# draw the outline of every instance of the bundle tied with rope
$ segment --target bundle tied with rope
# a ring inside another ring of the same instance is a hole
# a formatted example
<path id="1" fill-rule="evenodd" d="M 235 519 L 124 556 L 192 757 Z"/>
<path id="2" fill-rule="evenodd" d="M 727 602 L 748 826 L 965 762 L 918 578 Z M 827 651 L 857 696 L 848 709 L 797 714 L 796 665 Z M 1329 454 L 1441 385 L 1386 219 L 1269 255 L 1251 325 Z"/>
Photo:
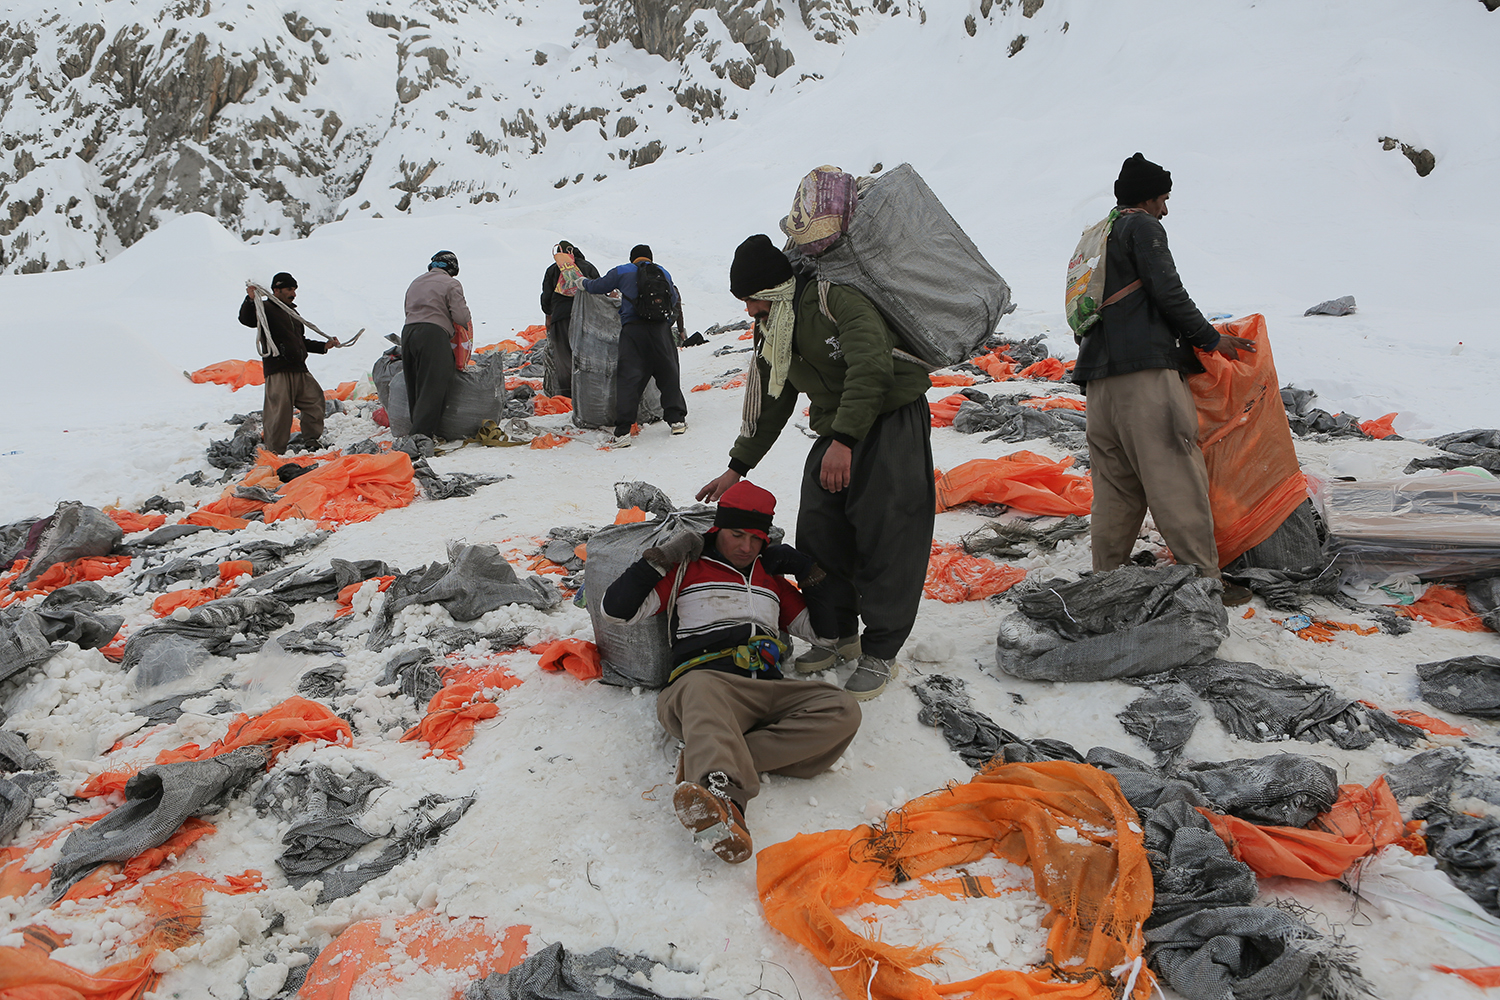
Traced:
<path id="1" fill-rule="evenodd" d="M 335 339 L 299 314 L 293 306 L 275 297 L 271 290 L 252 280 L 246 280 L 247 291 L 253 290 L 252 298 L 257 318 L 257 334 L 256 345 L 259 356 L 263 358 L 280 356 L 280 350 L 271 336 L 265 311 L 265 302 L 270 301 L 290 315 L 294 319 L 319 335 L 330 341 Z"/>

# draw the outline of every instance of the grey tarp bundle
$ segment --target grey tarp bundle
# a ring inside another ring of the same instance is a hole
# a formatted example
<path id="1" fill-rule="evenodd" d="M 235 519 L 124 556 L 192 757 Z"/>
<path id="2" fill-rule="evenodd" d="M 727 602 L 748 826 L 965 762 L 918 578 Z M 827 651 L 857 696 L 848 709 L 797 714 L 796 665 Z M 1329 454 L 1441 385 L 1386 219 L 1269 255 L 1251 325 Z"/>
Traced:
<path id="1" fill-rule="evenodd" d="M 22 557 L 31 546 L 33 531 L 39 536 L 41 531 L 45 530 L 45 525 L 39 530 L 35 526 L 43 520 L 34 517 L 0 526 L 0 572 L 8 571 L 15 560 Z"/>
<path id="2" fill-rule="evenodd" d="M 297 690 L 298 694 L 312 699 L 330 699 L 340 692 L 344 686 L 343 682 L 347 672 L 342 664 L 332 663 L 310 668 L 299 677 Z M 282 643 L 282 649 L 288 648 Z M 278 637 L 278 644 L 283 637 Z"/>
<path id="3" fill-rule="evenodd" d="M 212 441 L 207 450 L 207 462 L 213 467 L 221 469 L 231 469 L 250 464 L 254 461 L 261 446 L 261 430 L 259 420 L 253 416 L 248 416 L 241 421 L 230 439 Z"/>
<path id="4" fill-rule="evenodd" d="M 1030 585 L 1015 600 L 1019 610 L 1002 621 L 997 638 L 997 663 L 1002 672 L 1028 679 L 1073 681 L 1113 679 L 1155 673 L 1209 659 L 1228 634 L 1227 614 L 1221 600 L 1221 583 L 1198 576 L 1195 566 L 1146 567 L 1128 566 L 1069 582 L 1053 579 Z"/>
<path id="5" fill-rule="evenodd" d="M 314 764 L 275 772 L 264 783 L 255 798 L 255 808 L 262 814 L 271 812 L 284 821 L 293 823 L 281 840 L 286 849 L 277 860 L 291 885 L 298 888 L 378 838 L 360 828 L 357 821 L 372 793 L 387 784 L 381 777 L 356 767 L 347 776 L 338 774 L 326 766 Z"/>
<path id="6" fill-rule="evenodd" d="M 1500 473 L 1500 430 L 1477 428 L 1428 439 L 1424 443 L 1441 450 L 1442 454 L 1428 458 L 1412 459 L 1403 472 L 1409 474 L 1424 470 L 1449 470 L 1465 466 L 1477 466 L 1493 473 Z"/>
<path id="7" fill-rule="evenodd" d="M 392 599 L 389 590 L 387 601 L 394 614 L 413 604 L 441 604 L 456 621 L 470 621 L 508 604 L 523 603 L 545 611 L 561 603 L 561 592 L 551 583 L 537 576 L 521 580 L 495 544 L 470 545 L 450 540 L 448 544 L 449 565 L 436 564 L 442 571 L 435 576 L 430 566 L 420 590 Z"/>
<path id="8" fill-rule="evenodd" d="M 987 555 L 997 558 L 1020 558 L 1032 555 L 1034 551 L 1054 551 L 1060 541 L 1087 534 L 1089 530 L 1089 519 L 1070 513 L 1059 522 L 1047 528 L 1038 528 L 1025 521 L 1002 522 L 994 521 L 963 536 L 960 541 L 966 553 L 973 555 Z"/>
<path id="9" fill-rule="evenodd" d="M 549 530 L 548 539 L 541 551 L 542 556 L 566 569 L 570 573 L 575 573 L 584 568 L 584 561 L 577 553 L 578 546 L 587 542 L 594 532 L 592 528 L 564 527 L 555 527 Z"/>
<path id="10" fill-rule="evenodd" d="M 1485 626 L 1492 631 L 1500 632 L 1500 577 L 1492 577 L 1470 582 L 1466 589 L 1466 594 L 1471 610 L 1478 615 Z"/>
<path id="11" fill-rule="evenodd" d="M 419 709 L 425 707 L 443 686 L 443 679 L 433 664 L 437 656 L 430 648 L 423 646 L 398 654 L 388 661 L 385 670 L 378 683 L 382 686 L 397 685 L 401 692 L 411 698 Z"/>
<path id="12" fill-rule="evenodd" d="M 1116 716 L 1125 730 L 1142 741 L 1162 759 L 1169 759 L 1178 753 L 1188 740 L 1201 717 L 1190 689 L 1178 682 L 1153 686 L 1145 693 L 1133 701 Z"/>
<path id="13" fill-rule="evenodd" d="M 1285 386 L 1280 392 L 1291 430 L 1300 437 L 1319 434 L 1337 438 L 1369 438 L 1359 426 L 1359 416 L 1343 413 L 1335 415 L 1311 405 L 1316 396 L 1314 391 Z"/>
<path id="14" fill-rule="evenodd" d="M 22 737 L 10 731 L 0 730 L 0 846 L 4 846 L 29 815 L 39 788 L 52 782 L 55 776 L 41 759 L 31 751 Z"/>
<path id="15" fill-rule="evenodd" d="M 319 880 L 322 884 L 316 902 L 322 904 L 351 895 L 369 882 L 384 875 L 425 847 L 434 843 L 449 829 L 459 821 L 475 801 L 473 795 L 457 800 L 433 794 L 422 797 L 413 808 L 417 815 L 405 832 L 392 838 L 389 843 L 376 857 L 351 869 L 346 866 L 333 868 L 306 880 Z"/>
<path id="16" fill-rule="evenodd" d="M 1500 821 L 1489 813 L 1474 809 L 1469 800 L 1477 799 L 1500 806 L 1500 781 L 1489 775 L 1470 772 L 1468 754 L 1458 747 L 1444 747 L 1420 753 L 1394 768 L 1385 776 L 1393 794 L 1399 799 L 1426 798 L 1410 815 L 1427 823 L 1424 834 L 1430 854 L 1458 888 L 1493 915 L 1500 916 Z"/>
<path id="17" fill-rule="evenodd" d="M 1224 577 L 1246 586 L 1264 599 L 1269 607 L 1284 611 L 1299 611 L 1307 598 L 1314 595 L 1329 597 L 1338 592 L 1342 574 L 1324 556 L 1312 501 L 1308 499 L 1298 506 L 1268 539 L 1242 554 L 1223 569 Z"/>
<path id="18" fill-rule="evenodd" d="M 1351 294 L 1333 299 L 1324 301 L 1307 309 L 1304 313 L 1304 317 L 1317 315 L 1342 316 L 1353 314 L 1357 311 L 1355 299 Z"/>
<path id="19" fill-rule="evenodd" d="M 413 463 L 413 474 L 420 485 L 424 496 L 429 500 L 442 500 L 457 497 L 473 496 L 480 486 L 493 484 L 511 477 L 496 477 L 470 473 L 458 472 L 443 476 L 435 472 L 424 458 L 414 458 Z"/>
<path id="20" fill-rule="evenodd" d="M 573 354 L 572 395 L 573 402 L 572 423 L 583 428 L 613 427 L 616 421 L 618 356 L 621 325 L 618 309 L 607 296 L 590 294 L 580 290 L 574 297 L 568 334 Z M 653 378 L 642 395 L 636 422 L 643 424 L 662 419 L 659 390 Z"/>
<path id="21" fill-rule="evenodd" d="M 1257 824 L 1302 827 L 1333 806 L 1338 796 L 1338 777 L 1331 768 L 1311 758 L 1296 754 L 1282 753 L 1264 757 L 1192 764 L 1175 775 L 1192 784 L 1220 811 Z"/>
<path id="22" fill-rule="evenodd" d="M 966 434 L 989 433 L 984 442 L 1000 440 L 1012 443 L 1046 438 L 1068 450 L 1082 450 L 1085 446 L 1086 415 L 1068 408 L 1047 410 L 1024 406 L 1001 396 L 981 403 L 971 397 L 961 404 L 953 419 L 952 426 L 955 431 Z"/>
<path id="23" fill-rule="evenodd" d="M 339 634 L 349 622 L 350 618 L 336 618 L 310 622 L 299 629 L 286 631 L 276 637 L 277 644 L 286 652 L 314 654 L 332 653 L 336 655 L 344 655 L 344 645 L 336 640 Z M 329 639 L 322 639 L 323 633 L 329 633 Z"/>
<path id="24" fill-rule="evenodd" d="M 1001 318 L 1013 309 L 1009 288 L 909 163 L 900 165 L 876 178 L 861 194 L 845 234 L 814 259 L 794 248 L 789 253 L 794 268 L 812 272 L 817 279 L 858 289 L 876 305 L 906 349 L 933 367 L 949 366 L 971 358 L 995 329 Z"/>
<path id="25" fill-rule="evenodd" d="M 211 655 L 232 656 L 259 650 L 269 633 L 291 622 L 295 616 L 293 610 L 280 600 L 267 596 L 226 597 L 189 610 L 184 618 L 173 617 L 138 630 L 127 640 L 121 664 L 122 670 L 134 670 L 136 688 L 144 689 L 187 676 Z"/>
<path id="26" fill-rule="evenodd" d="M 1469 655 L 1417 665 L 1421 698 L 1441 710 L 1488 719 L 1500 718 L 1500 658 L 1483 655 Z"/>
<path id="27" fill-rule="evenodd" d="M 55 651 L 54 642 L 74 642 L 84 649 L 94 649 L 108 644 L 118 632 L 123 622 L 123 616 L 100 614 L 100 607 L 118 600 L 96 583 L 85 581 L 55 590 L 36 606 L 0 610 L 0 680 L 46 661 Z"/>
<path id="28" fill-rule="evenodd" d="M 154 725 L 176 722 L 184 712 L 183 706 L 184 702 L 210 695 L 221 688 L 216 687 L 174 695 L 154 700 L 131 710 L 132 714 L 145 719 L 148 725 Z M 207 714 L 215 715 L 234 710 L 235 706 L 221 697 Z M 221 683 L 233 685 L 232 675 L 226 675 L 226 679 Z"/>
<path id="29" fill-rule="evenodd" d="M 326 567 L 311 567 L 306 563 L 254 577 L 236 589 L 231 596 L 267 595 L 290 605 L 315 600 L 333 600 L 344 587 L 379 576 L 394 575 L 394 571 L 383 561 L 370 559 L 353 561 L 333 558 Z"/>
<path id="30" fill-rule="evenodd" d="M 85 557 L 104 556 L 110 554 L 123 537 L 123 530 L 102 511 L 75 501 L 65 501 L 58 506 L 27 565 L 26 570 L 11 584 L 12 590 L 22 590 L 54 565 Z"/>
<path id="31" fill-rule="evenodd" d="M 1335 693 L 1330 687 L 1252 663 L 1215 659 L 1200 665 L 1182 668 L 1173 675 L 1210 703 L 1219 722 L 1236 736 L 1255 742 L 1293 738 L 1306 742 L 1327 741 L 1346 749 L 1362 749 L 1381 739 L 1406 748 L 1427 737 L 1426 731 L 1396 719 L 1388 713 Z"/>
<path id="32" fill-rule="evenodd" d="M 383 352 L 372 365 L 371 380 L 376 389 L 378 401 L 381 407 L 386 408 L 388 416 L 390 407 L 389 392 L 391 384 L 395 381 L 404 379 L 404 367 L 398 345 Z"/>
<path id="33" fill-rule="evenodd" d="M 470 986 L 464 995 L 464 1000 L 602 1000 L 606 998 L 660 998 L 659 994 L 637 984 L 635 980 L 649 977 L 659 964 L 641 956 L 624 954 L 612 948 L 604 948 L 583 956 L 567 952 L 561 943 L 553 943 L 508 972 L 492 974 Z"/>
<path id="34" fill-rule="evenodd" d="M 187 819 L 210 809 L 228 795 L 249 784 L 265 768 L 269 754 L 265 746 L 249 746 L 203 760 L 147 766 L 127 782 L 125 790 L 126 802 L 97 823 L 74 830 L 63 844 L 60 857 L 52 872 L 52 884 L 57 894 L 103 861 L 124 861 L 166 841 Z"/>
<path id="35" fill-rule="evenodd" d="M 642 522 L 607 526 L 594 533 L 588 544 L 585 596 L 600 655 L 603 683 L 626 687 L 663 688 L 673 665 L 665 613 L 631 625 L 609 619 L 602 608 L 604 594 L 617 578 L 647 550 L 682 530 L 705 532 L 713 525 L 714 507 L 698 505 Z M 579 387 L 575 381 L 575 399 Z"/>
<path id="36" fill-rule="evenodd" d="M 470 367 L 454 372 L 439 423 L 438 435 L 447 441 L 458 441 L 473 436 L 487 420 L 499 421 L 504 418 L 507 400 L 503 354 L 499 351 L 478 358 Z M 409 404 L 403 370 L 398 369 L 392 373 L 385 398 L 385 408 L 393 437 L 405 437 L 411 434 Z"/>

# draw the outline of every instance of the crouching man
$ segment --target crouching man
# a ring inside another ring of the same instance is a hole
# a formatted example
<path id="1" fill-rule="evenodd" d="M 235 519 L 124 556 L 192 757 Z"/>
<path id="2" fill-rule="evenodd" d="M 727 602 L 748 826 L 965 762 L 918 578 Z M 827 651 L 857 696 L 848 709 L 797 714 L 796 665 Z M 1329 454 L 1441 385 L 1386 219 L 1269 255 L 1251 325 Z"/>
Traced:
<path id="1" fill-rule="evenodd" d="M 768 545 L 775 496 L 748 482 L 739 482 L 720 496 L 714 526 L 705 534 L 682 532 L 649 550 L 608 588 L 602 601 L 605 614 L 616 621 L 638 622 L 667 610 L 674 668 L 658 700 L 658 718 L 669 733 L 683 741 L 673 807 L 698 843 L 733 865 L 749 859 L 753 849 L 743 816 L 748 801 L 758 793 L 760 772 L 810 778 L 832 767 L 853 739 L 862 717 L 856 699 L 832 684 L 785 678 L 780 667 L 789 648 L 779 637 L 783 631 L 822 645 L 828 642 L 812 633 L 805 604 L 797 587 L 778 574 L 792 571 L 812 585 L 818 571 L 809 557 L 786 545 Z"/>

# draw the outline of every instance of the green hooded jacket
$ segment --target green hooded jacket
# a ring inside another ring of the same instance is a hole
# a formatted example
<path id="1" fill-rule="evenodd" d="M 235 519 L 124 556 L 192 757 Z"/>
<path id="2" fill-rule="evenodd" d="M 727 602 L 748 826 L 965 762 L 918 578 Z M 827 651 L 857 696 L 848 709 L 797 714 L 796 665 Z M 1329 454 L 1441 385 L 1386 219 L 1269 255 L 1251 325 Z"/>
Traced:
<path id="1" fill-rule="evenodd" d="M 830 285 L 827 296 L 828 309 L 838 323 L 831 322 L 820 310 L 817 283 L 809 280 L 797 300 L 792 353 L 786 383 L 778 399 L 763 392 L 761 414 L 753 437 L 738 436 L 730 452 L 730 468 L 743 475 L 763 459 L 798 406 L 799 393 L 809 396 L 811 429 L 820 437 L 831 437 L 851 447 L 864 438 L 877 418 L 923 397 L 931 385 L 926 369 L 919 364 L 894 358 L 891 351 L 901 345 L 871 300 L 850 286 Z M 759 356 L 761 341 L 758 329 L 753 357 L 760 370 L 762 387 L 769 384 L 769 364 Z"/>

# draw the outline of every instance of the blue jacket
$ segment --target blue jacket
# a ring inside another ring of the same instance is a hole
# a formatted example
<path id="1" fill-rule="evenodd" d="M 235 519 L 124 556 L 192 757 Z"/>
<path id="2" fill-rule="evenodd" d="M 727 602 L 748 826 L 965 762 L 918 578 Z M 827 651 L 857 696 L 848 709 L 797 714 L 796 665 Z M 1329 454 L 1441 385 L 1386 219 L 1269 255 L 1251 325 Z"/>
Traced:
<path id="1" fill-rule="evenodd" d="M 640 321 L 634 310 L 634 301 L 637 296 L 637 267 L 633 262 L 617 266 L 599 278 L 589 279 L 582 284 L 586 291 L 593 294 L 603 294 L 617 289 L 622 293 L 623 299 L 620 309 L 620 317 L 622 324 L 626 324 Z M 680 304 L 680 296 L 669 272 L 662 268 L 671 286 L 674 307 Z"/>

